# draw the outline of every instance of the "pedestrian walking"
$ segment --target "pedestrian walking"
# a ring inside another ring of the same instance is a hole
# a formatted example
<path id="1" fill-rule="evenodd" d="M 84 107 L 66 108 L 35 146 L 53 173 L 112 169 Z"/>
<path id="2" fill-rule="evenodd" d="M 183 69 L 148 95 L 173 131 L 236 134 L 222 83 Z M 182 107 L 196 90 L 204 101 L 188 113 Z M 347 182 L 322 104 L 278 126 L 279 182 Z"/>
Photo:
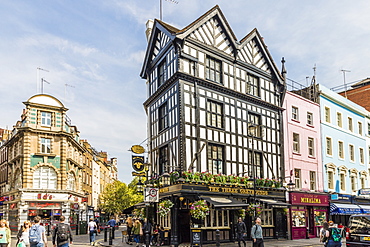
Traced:
<path id="1" fill-rule="evenodd" d="M 134 240 L 136 244 L 136 246 L 139 246 L 140 240 L 140 236 L 142 231 L 141 226 L 141 224 L 139 220 L 136 220 L 133 225 L 132 231 Z"/>
<path id="2" fill-rule="evenodd" d="M 244 238 L 246 235 L 246 229 L 247 231 L 245 223 L 243 222 L 241 217 L 238 218 L 238 223 L 236 225 L 236 229 L 238 242 L 238 246 L 241 247 L 241 246 L 240 242 L 242 241 L 244 245 L 244 247 L 246 247 L 246 243 Z"/>
<path id="3" fill-rule="evenodd" d="M 260 217 L 256 217 L 255 220 L 255 225 L 252 227 L 251 232 L 251 237 L 253 241 L 253 247 L 264 247 L 263 234 L 263 230 L 261 224 L 261 219 Z"/>
<path id="4" fill-rule="evenodd" d="M 111 227 L 115 228 L 116 224 L 116 219 L 115 221 L 114 216 L 110 217 L 112 218 L 107 222 L 107 226 L 108 225 Z"/>
<path id="5" fill-rule="evenodd" d="M 327 243 L 328 237 L 327 239 L 326 234 L 327 230 L 328 232 L 329 226 L 328 222 L 323 222 L 323 226 L 320 232 L 320 242 L 324 244 L 325 247 L 327 244 Z"/>
<path id="6" fill-rule="evenodd" d="M 1 220 L 0 221 L 0 247 L 10 247 L 11 241 L 11 232 L 7 221 L 3 219 Z"/>
<path id="7" fill-rule="evenodd" d="M 18 247 L 18 245 L 21 241 L 23 243 L 22 245 L 26 247 L 30 247 L 29 236 L 29 231 L 31 226 L 31 222 L 27 220 L 28 221 L 24 221 L 23 225 L 21 227 L 18 232 L 17 237 L 17 241 L 16 246 Z"/>
<path id="8" fill-rule="evenodd" d="M 341 239 L 342 241 L 341 229 L 339 229 L 335 226 L 333 221 L 329 221 L 329 227 L 325 235 L 328 239 L 326 246 L 329 247 L 341 247 Z"/>
<path id="9" fill-rule="evenodd" d="M 71 244 L 73 243 L 72 232 L 70 225 L 65 223 L 65 216 L 60 216 L 60 222 L 54 229 L 52 236 L 52 242 L 54 247 L 58 246 L 59 247 L 68 247 L 70 243 Z"/>
<path id="10" fill-rule="evenodd" d="M 95 237 L 97 232 L 97 225 L 95 221 L 94 222 L 93 218 L 88 219 L 90 220 L 87 227 L 88 229 L 90 241 L 90 245 L 94 245 L 95 241 Z"/>
<path id="11" fill-rule="evenodd" d="M 46 232 L 44 226 L 40 225 L 41 218 L 40 216 L 36 216 L 33 221 L 34 221 L 34 223 L 31 227 L 29 231 L 29 237 L 30 247 L 47 247 L 47 241 Z"/>
<path id="12" fill-rule="evenodd" d="M 128 217 L 126 221 L 127 225 L 127 227 L 128 241 L 125 243 L 132 245 L 133 237 L 132 229 L 133 227 L 134 221 L 133 223 L 132 217 Z"/>

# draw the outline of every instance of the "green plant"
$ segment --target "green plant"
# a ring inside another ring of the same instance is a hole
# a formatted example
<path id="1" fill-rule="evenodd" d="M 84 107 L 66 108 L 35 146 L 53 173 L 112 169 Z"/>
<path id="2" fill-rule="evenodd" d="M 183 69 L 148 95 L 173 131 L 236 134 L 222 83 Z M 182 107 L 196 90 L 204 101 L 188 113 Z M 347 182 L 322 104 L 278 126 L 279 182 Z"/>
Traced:
<path id="1" fill-rule="evenodd" d="M 165 200 L 161 201 L 158 205 L 158 207 L 157 214 L 158 212 L 161 217 L 165 216 L 169 213 L 171 208 L 172 208 L 174 204 L 169 200 Z"/>
<path id="2" fill-rule="evenodd" d="M 204 200 L 198 200 L 191 204 L 190 209 L 190 213 L 195 219 L 199 219 L 203 220 L 205 219 L 207 215 L 209 215 L 210 210 L 208 206 L 206 201 Z"/>
<path id="3" fill-rule="evenodd" d="M 246 214 L 248 214 L 250 216 L 257 216 L 261 215 L 262 212 L 262 208 L 260 204 L 254 204 L 250 203 L 246 209 Z"/>

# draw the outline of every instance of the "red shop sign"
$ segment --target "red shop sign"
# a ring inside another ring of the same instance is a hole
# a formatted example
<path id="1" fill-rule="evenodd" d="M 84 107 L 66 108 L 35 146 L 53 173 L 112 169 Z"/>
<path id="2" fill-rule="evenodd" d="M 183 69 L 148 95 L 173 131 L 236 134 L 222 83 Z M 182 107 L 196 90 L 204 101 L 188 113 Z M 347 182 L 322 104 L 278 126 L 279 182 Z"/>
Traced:
<path id="1" fill-rule="evenodd" d="M 303 193 L 290 193 L 290 200 L 292 205 L 302 205 L 321 206 L 329 206 L 329 204 L 328 195 L 322 195 Z"/>

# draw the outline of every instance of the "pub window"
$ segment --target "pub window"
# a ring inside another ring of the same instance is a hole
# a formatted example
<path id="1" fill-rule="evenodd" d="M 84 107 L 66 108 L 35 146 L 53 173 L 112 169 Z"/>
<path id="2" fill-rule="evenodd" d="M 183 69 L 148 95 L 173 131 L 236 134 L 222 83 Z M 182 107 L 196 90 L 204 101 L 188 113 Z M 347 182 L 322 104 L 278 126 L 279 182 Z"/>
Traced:
<path id="1" fill-rule="evenodd" d="M 315 190 L 316 188 L 316 172 L 314 171 L 310 171 L 310 190 Z"/>
<path id="2" fill-rule="evenodd" d="M 355 159 L 354 154 L 354 146 L 350 144 L 349 147 L 349 152 L 350 160 L 354 162 Z"/>
<path id="3" fill-rule="evenodd" d="M 328 176 L 328 188 L 330 189 L 334 189 L 334 175 L 333 171 L 329 171 L 327 172 Z"/>
<path id="4" fill-rule="evenodd" d="M 338 127 L 342 127 L 342 114 L 339 112 L 337 112 L 337 123 Z"/>
<path id="5" fill-rule="evenodd" d="M 293 152 L 298 153 L 300 152 L 300 141 L 299 134 L 297 133 L 293 133 Z"/>
<path id="6" fill-rule="evenodd" d="M 262 153 L 254 151 L 249 151 L 248 155 L 249 167 L 249 176 L 252 177 L 257 177 L 261 178 L 263 177 L 262 160 Z M 252 162 L 252 155 L 254 152 L 254 159 Z"/>
<path id="7" fill-rule="evenodd" d="M 352 132 L 353 132 L 353 121 L 351 117 L 348 117 L 348 130 Z"/>
<path id="8" fill-rule="evenodd" d="M 328 137 L 326 137 L 326 154 L 328 155 L 332 155 L 332 139 Z"/>
<path id="9" fill-rule="evenodd" d="M 307 124 L 311 126 L 313 125 L 313 113 L 309 112 L 307 112 Z"/>
<path id="10" fill-rule="evenodd" d="M 219 128 L 223 128 L 223 104 L 212 101 L 208 101 L 207 104 L 207 123 L 210 127 L 211 126 Z"/>
<path id="11" fill-rule="evenodd" d="M 168 172 L 168 160 L 169 162 L 168 153 L 168 147 L 167 145 L 162 147 L 159 150 L 159 174 L 164 174 L 162 173 Z"/>
<path id="12" fill-rule="evenodd" d="M 41 125 L 44 126 L 51 126 L 51 113 L 49 112 L 41 112 Z"/>
<path id="13" fill-rule="evenodd" d="M 362 123 L 360 122 L 358 122 L 358 131 L 359 135 L 363 136 L 361 135 L 363 134 L 362 127 Z"/>
<path id="14" fill-rule="evenodd" d="M 300 189 L 301 187 L 301 169 L 294 169 L 295 179 L 295 185 L 297 189 Z"/>
<path id="15" fill-rule="evenodd" d="M 248 130 L 248 134 L 254 137 L 261 137 L 262 135 L 261 118 L 261 116 L 257 114 L 251 113 L 248 114 L 249 121 Z"/>
<path id="16" fill-rule="evenodd" d="M 328 123 L 330 123 L 331 119 L 330 121 L 330 108 L 329 107 L 325 107 L 325 121 Z"/>
<path id="17" fill-rule="evenodd" d="M 266 227 L 271 226 L 269 227 L 274 226 L 273 217 L 273 209 L 271 208 L 265 208 L 265 206 L 264 204 L 260 205 L 263 207 L 261 213 L 260 217 L 261 219 L 261 225 L 262 225 Z"/>
<path id="18" fill-rule="evenodd" d="M 215 59 L 208 56 L 207 55 L 206 62 L 206 79 L 207 79 L 214 82 L 221 83 L 222 83 L 221 78 L 221 62 Z"/>
<path id="19" fill-rule="evenodd" d="M 260 95 L 260 87 L 259 78 L 255 76 L 248 74 L 247 77 L 247 94 L 253 95 L 259 97 Z"/>
<path id="20" fill-rule="evenodd" d="M 41 153 L 51 153 L 51 139 L 47 138 L 41 138 Z"/>
<path id="21" fill-rule="evenodd" d="M 204 224 L 205 227 L 228 227 L 229 225 L 229 210 L 220 210 L 210 209 L 210 213 L 206 217 Z"/>
<path id="22" fill-rule="evenodd" d="M 159 109 L 159 131 L 160 131 L 168 127 L 168 109 L 167 102 L 166 102 L 160 106 Z"/>
<path id="23" fill-rule="evenodd" d="M 208 171 L 213 174 L 224 174 L 224 160 L 223 151 L 224 147 L 220 145 L 210 144 L 208 146 L 208 155 L 207 153 L 208 159 Z"/>
<path id="24" fill-rule="evenodd" d="M 342 141 L 338 141 L 338 154 L 341 159 L 344 159 L 344 145 Z"/>
<path id="25" fill-rule="evenodd" d="M 309 156 L 314 157 L 315 153 L 314 152 L 314 139 L 310 137 L 308 139 L 308 154 Z"/>
<path id="26" fill-rule="evenodd" d="M 298 121 L 299 120 L 298 109 L 297 107 L 293 106 L 292 107 L 292 118 L 293 120 L 297 120 Z"/>
<path id="27" fill-rule="evenodd" d="M 166 60 L 165 60 L 161 62 L 158 67 L 158 87 L 159 87 L 164 84 L 165 80 L 165 76 L 166 74 L 165 72 Z"/>
<path id="28" fill-rule="evenodd" d="M 171 216 L 171 212 L 170 212 L 164 216 L 160 216 L 159 218 L 159 222 L 160 226 L 163 226 L 165 228 L 169 228 L 171 227 L 170 222 Z"/>

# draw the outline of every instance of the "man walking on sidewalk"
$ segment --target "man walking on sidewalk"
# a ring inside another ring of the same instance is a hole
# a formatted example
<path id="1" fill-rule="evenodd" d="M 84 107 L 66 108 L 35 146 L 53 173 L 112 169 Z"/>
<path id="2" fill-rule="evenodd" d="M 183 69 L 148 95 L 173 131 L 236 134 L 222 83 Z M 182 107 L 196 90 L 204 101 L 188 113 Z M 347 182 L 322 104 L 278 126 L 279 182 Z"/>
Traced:
<path id="1" fill-rule="evenodd" d="M 65 220 L 65 216 L 60 216 L 60 222 L 55 228 L 52 235 L 52 242 L 54 247 L 56 247 L 58 244 L 58 247 L 68 247 L 70 242 L 71 245 L 73 241 L 71 231 L 70 225 L 69 225 L 64 222 Z"/>
<path id="2" fill-rule="evenodd" d="M 244 245 L 244 247 L 246 247 L 246 243 L 244 238 L 246 234 L 246 226 L 244 222 L 243 222 L 241 217 L 239 217 L 238 220 L 238 222 L 236 226 L 237 234 L 238 243 L 238 247 L 242 247 L 241 246 L 240 242 L 242 241 Z"/>
<path id="3" fill-rule="evenodd" d="M 252 227 L 251 232 L 251 237 L 253 241 L 253 247 L 264 247 L 263 236 L 263 232 L 261 224 L 261 218 L 257 217 L 256 216 L 255 222 L 256 224 Z"/>

